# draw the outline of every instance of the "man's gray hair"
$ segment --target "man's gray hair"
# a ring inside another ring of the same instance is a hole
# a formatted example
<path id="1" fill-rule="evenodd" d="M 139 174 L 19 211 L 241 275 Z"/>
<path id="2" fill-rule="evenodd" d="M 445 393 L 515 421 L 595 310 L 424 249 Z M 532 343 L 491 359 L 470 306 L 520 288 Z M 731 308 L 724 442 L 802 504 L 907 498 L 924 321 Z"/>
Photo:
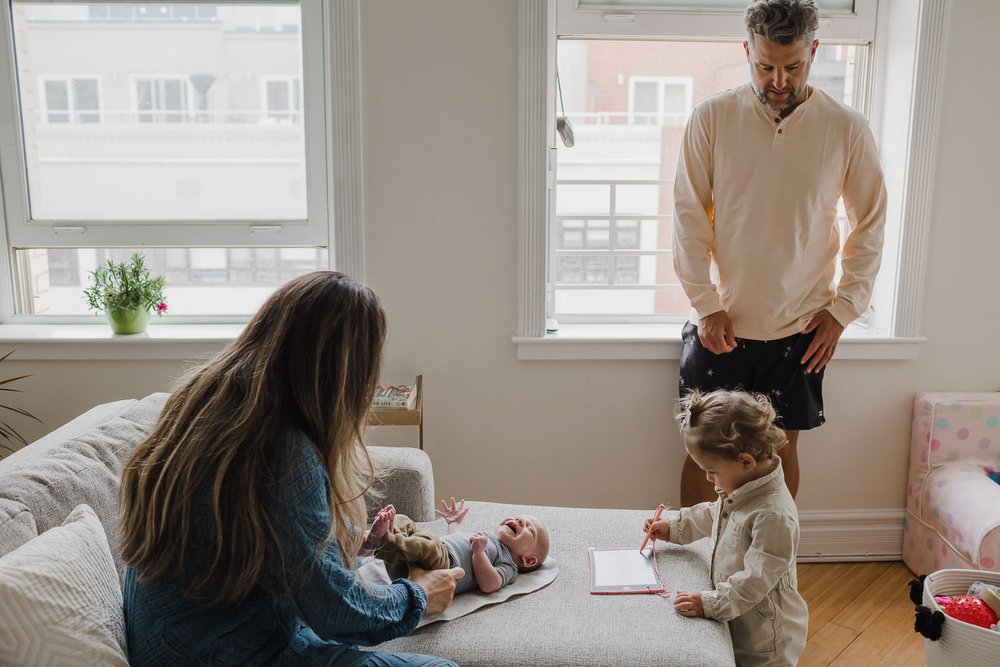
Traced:
<path id="1" fill-rule="evenodd" d="M 819 12 L 814 0 L 753 0 L 747 7 L 745 13 L 745 22 L 752 46 L 754 35 L 760 35 L 769 41 L 784 45 L 788 45 L 800 41 L 812 42 L 819 25 Z"/>

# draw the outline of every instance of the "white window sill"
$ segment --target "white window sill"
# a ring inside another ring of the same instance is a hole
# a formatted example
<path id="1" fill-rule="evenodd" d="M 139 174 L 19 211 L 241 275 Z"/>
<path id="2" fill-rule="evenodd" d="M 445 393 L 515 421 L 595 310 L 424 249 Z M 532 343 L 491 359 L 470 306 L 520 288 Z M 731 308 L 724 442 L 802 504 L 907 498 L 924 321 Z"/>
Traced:
<path id="1" fill-rule="evenodd" d="M 548 334 L 543 337 L 513 337 L 519 360 L 620 360 L 679 359 L 681 351 L 680 333 L 683 324 L 563 324 L 557 333 Z M 858 327 L 850 326 L 840 341 L 833 359 L 866 359 L 897 360 L 917 358 L 919 349 L 926 339 L 921 337 L 904 338 L 872 334 Z"/>
<path id="2" fill-rule="evenodd" d="M 0 324 L 0 348 L 4 353 L 13 347 L 17 350 L 10 360 L 134 360 L 193 360 L 211 357 L 239 335 L 245 324 L 173 324 L 151 323 L 146 332 L 132 335 L 114 335 L 105 322 L 91 324 Z"/>
<path id="3" fill-rule="evenodd" d="M 123 336 L 112 334 L 106 323 L 92 324 L 0 324 L 0 346 L 4 351 L 13 347 L 17 350 L 12 360 L 120 360 L 124 359 L 173 360 L 190 360 L 207 358 L 217 353 L 238 336 L 245 324 L 153 324 L 142 334 Z M 680 359 L 680 324 L 563 324 L 558 333 L 539 338 L 514 337 L 520 360 Z M 872 335 L 850 327 L 840 342 L 834 359 L 915 359 L 926 338 L 918 337 L 903 338 Z"/>

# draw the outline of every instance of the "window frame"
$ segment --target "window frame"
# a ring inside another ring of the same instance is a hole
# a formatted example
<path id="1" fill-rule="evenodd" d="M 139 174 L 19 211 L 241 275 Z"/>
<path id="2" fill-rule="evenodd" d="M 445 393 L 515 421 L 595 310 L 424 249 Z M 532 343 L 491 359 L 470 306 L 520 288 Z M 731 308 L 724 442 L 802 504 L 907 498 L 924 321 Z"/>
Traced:
<path id="1" fill-rule="evenodd" d="M 743 7 L 736 10 L 721 8 L 692 9 L 688 7 L 654 7 L 647 5 L 638 5 L 633 8 L 621 5 L 603 5 L 581 6 L 577 0 L 543 0 L 547 2 L 558 2 L 558 34 L 583 38 L 605 38 L 612 34 L 624 39 L 659 39 L 672 36 L 701 41 L 705 40 L 744 39 Z M 854 0 L 854 11 L 850 12 L 840 10 L 828 11 L 821 9 L 819 35 L 822 40 L 836 42 L 857 40 L 859 35 L 874 36 L 876 31 L 877 0 Z"/>
<path id="2" fill-rule="evenodd" d="M 546 317 L 546 303 L 552 296 L 550 284 L 546 281 L 550 219 L 554 219 L 555 148 L 553 87 L 557 33 L 565 36 L 563 16 L 556 28 L 557 7 L 571 11 L 580 37 L 608 36 L 595 30 L 606 21 L 607 10 L 579 10 L 576 0 L 520 0 L 519 136 L 517 314 L 514 338 L 520 359 L 677 359 L 679 326 L 667 324 L 577 325 L 561 328 Z M 911 80 L 910 99 L 890 110 L 891 101 L 875 93 L 862 102 L 871 105 L 872 128 L 877 137 L 886 124 L 894 126 L 903 149 L 891 169 L 898 205 L 890 207 L 899 253 L 896 265 L 887 268 L 894 278 L 890 334 L 862 338 L 850 328 L 838 348 L 837 358 L 914 358 L 921 342 L 920 324 L 930 219 L 929 193 L 933 183 L 940 101 L 938 94 L 943 76 L 942 48 L 946 41 L 950 0 L 919 0 L 919 5 L 903 8 L 912 13 L 916 33 L 902 51 L 913 59 L 898 65 L 896 76 Z M 623 17 L 616 11 L 609 22 L 617 29 L 624 25 L 630 38 L 655 38 L 650 27 L 658 22 L 706 39 L 730 38 L 743 32 L 741 13 L 706 12 L 636 11 Z M 890 21 L 889 2 L 856 0 L 857 15 L 821 16 L 820 39 L 851 42 L 858 28 L 872 29 L 873 60 L 886 57 Z M 884 92 L 887 87 L 884 67 L 876 66 L 871 88 Z M 912 104 L 913 90 L 920 90 L 928 104 Z M 895 111 L 891 124 L 883 121 L 888 112 Z"/>
<path id="3" fill-rule="evenodd" d="M 303 96 L 309 95 L 314 108 L 309 122 L 319 129 L 309 134 L 316 149 L 306 154 L 310 205 L 307 221 L 282 221 L 261 225 L 262 221 L 221 223 L 207 233 L 197 233 L 197 221 L 157 227 L 159 221 L 132 226 L 102 222 L 50 221 L 27 230 L 15 223 L 26 219 L 27 188 L 18 101 L 15 94 L 0 102 L 0 255 L 0 340 L 5 339 L 4 327 L 10 325 L 40 327 L 55 334 L 39 337 L 45 347 L 55 339 L 65 344 L 65 336 L 77 338 L 76 327 L 59 334 L 60 327 L 94 321 L 94 317 L 15 315 L 14 302 L 25 293 L 14 272 L 15 247 L 126 247 L 141 246 L 174 247 L 327 247 L 331 267 L 364 281 L 363 188 L 361 154 L 360 37 L 360 0 L 300 0 L 303 14 Z M 11 25 L 11 0 L 0 1 L 0 87 L 17 91 Z M 246 316 L 183 316 L 174 314 L 160 321 L 164 324 L 203 326 L 207 324 L 245 323 Z M 122 237 L 125 228 L 138 234 Z M 92 333 L 80 340 L 91 340 Z M 37 350 L 30 354 L 45 355 Z"/>

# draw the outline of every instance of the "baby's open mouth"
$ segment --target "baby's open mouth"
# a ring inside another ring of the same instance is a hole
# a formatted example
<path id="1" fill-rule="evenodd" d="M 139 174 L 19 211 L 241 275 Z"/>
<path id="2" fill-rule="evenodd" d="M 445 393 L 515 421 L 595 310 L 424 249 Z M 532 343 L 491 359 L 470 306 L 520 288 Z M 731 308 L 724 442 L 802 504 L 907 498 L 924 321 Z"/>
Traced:
<path id="1" fill-rule="evenodd" d="M 515 535 L 517 535 L 520 529 L 520 524 L 514 519 L 510 519 L 505 521 L 503 525 L 504 525 Z"/>

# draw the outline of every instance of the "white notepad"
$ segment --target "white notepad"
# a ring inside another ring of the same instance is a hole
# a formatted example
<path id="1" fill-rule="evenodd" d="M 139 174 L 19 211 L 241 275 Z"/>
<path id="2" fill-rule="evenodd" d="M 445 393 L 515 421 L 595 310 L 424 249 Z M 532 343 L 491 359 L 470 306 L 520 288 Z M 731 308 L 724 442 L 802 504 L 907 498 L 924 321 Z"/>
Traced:
<path id="1" fill-rule="evenodd" d="M 649 546 L 641 553 L 635 548 L 620 549 L 590 548 L 591 574 L 591 594 L 632 594 L 659 593 L 665 590 L 655 568 L 653 547 Z"/>

